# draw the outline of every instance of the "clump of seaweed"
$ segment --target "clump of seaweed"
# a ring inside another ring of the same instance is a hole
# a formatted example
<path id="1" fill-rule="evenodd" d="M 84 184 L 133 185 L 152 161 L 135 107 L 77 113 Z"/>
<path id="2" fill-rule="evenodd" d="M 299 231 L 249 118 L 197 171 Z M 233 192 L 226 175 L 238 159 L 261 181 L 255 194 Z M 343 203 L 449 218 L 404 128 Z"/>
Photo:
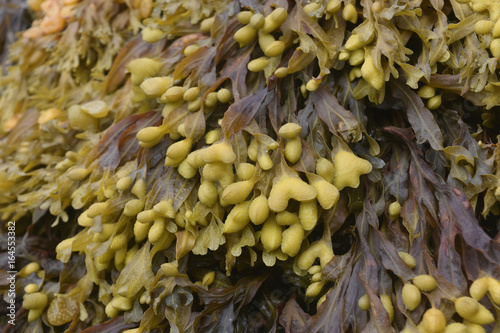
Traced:
<path id="1" fill-rule="evenodd" d="M 152 331 L 200 331 L 372 332 L 447 332 L 492 330 L 500 324 L 497 309 L 500 303 L 498 227 L 489 222 L 499 215 L 500 180 L 497 111 L 499 103 L 497 62 L 500 56 L 500 7 L 496 2 L 472 1 L 233 1 L 196 2 L 183 0 L 81 1 L 44 0 L 27 2 L 35 20 L 9 48 L 5 74 L 0 77 L 0 220 L 16 221 L 19 253 L 18 295 L 23 295 L 15 329 L 46 332 L 63 327 L 69 331 L 126 330 L 130 333 Z"/>

